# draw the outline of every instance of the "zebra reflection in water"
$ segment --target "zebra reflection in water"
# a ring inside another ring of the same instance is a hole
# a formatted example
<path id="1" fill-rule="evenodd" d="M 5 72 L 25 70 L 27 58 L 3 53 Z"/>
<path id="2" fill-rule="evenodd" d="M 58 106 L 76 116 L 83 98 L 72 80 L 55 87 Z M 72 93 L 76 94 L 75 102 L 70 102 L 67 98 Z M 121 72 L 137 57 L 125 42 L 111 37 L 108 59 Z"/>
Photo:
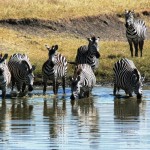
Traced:
<path id="1" fill-rule="evenodd" d="M 54 102 L 50 103 L 49 99 L 44 99 L 44 104 L 43 111 L 44 121 L 49 122 L 49 132 L 50 138 L 57 138 L 57 137 L 62 135 L 64 137 L 66 131 L 65 130 L 67 127 L 64 120 L 65 120 L 66 112 L 66 101 L 65 99 L 59 100 L 55 97 L 54 99 L 53 97 L 53 101 Z"/>
<path id="2" fill-rule="evenodd" d="M 88 139 L 90 140 L 89 141 L 93 142 L 93 140 L 98 139 L 96 138 L 100 137 L 100 133 L 99 128 L 100 130 L 99 123 L 99 114 L 98 109 L 94 105 L 94 101 L 93 97 L 89 97 L 91 98 L 84 98 L 79 100 L 73 101 L 73 100 L 71 101 L 72 107 L 71 111 L 72 115 L 73 116 L 77 119 L 74 120 L 76 121 L 75 125 L 77 126 L 78 130 L 79 137 L 80 136 L 85 133 L 90 135 L 86 137 L 92 137 Z"/>

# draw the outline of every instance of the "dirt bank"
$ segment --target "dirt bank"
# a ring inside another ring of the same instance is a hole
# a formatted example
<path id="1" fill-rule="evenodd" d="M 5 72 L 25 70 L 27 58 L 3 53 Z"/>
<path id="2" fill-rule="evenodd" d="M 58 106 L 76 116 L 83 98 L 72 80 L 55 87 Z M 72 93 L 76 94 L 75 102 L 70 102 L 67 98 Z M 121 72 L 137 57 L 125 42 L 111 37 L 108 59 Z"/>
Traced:
<path id="1" fill-rule="evenodd" d="M 119 40 L 123 41 L 126 40 L 125 31 L 124 21 L 123 16 L 122 14 L 118 14 L 114 15 L 110 15 L 90 16 L 80 18 L 72 19 L 65 20 L 67 19 L 63 19 L 56 21 L 47 20 L 33 19 L 35 18 L 27 19 L 26 18 L 20 19 L 14 19 L 0 20 L 0 26 L 4 26 L 9 28 L 13 28 L 14 30 L 21 31 L 19 30 L 26 32 L 30 34 L 35 34 L 39 36 L 44 36 L 47 32 L 58 33 L 66 33 L 71 34 L 77 37 L 88 37 L 93 34 L 100 37 L 103 40 Z M 143 12 L 144 16 L 150 17 L 149 13 Z M 148 31 L 147 38 L 148 39 L 150 39 L 150 35 Z"/>

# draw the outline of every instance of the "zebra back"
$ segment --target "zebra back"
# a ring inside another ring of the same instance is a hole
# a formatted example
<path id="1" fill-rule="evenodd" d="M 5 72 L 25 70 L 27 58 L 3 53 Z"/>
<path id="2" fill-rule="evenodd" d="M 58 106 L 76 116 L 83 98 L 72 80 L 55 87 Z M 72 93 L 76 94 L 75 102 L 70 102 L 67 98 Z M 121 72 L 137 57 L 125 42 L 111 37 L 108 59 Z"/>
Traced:
<path id="1" fill-rule="evenodd" d="M 32 66 L 28 56 L 25 54 L 16 53 L 12 55 L 9 60 L 8 65 L 9 68 L 13 78 L 11 79 L 16 82 L 17 82 L 17 84 L 21 86 L 24 83 L 29 86 L 29 91 L 32 91 L 33 89 L 34 76 L 33 71 L 35 70 L 35 66 L 34 65 Z"/>
<path id="2" fill-rule="evenodd" d="M 98 41 L 99 43 L 99 37 L 95 38 L 97 37 L 94 36 L 90 38 L 88 38 L 89 43 L 88 46 L 85 45 L 78 48 L 77 53 L 75 60 L 76 63 L 79 64 L 86 64 L 86 63 L 90 65 L 91 66 L 93 70 L 97 68 L 98 68 L 98 63 L 99 65 L 98 58 L 100 57 L 99 48 Z"/>

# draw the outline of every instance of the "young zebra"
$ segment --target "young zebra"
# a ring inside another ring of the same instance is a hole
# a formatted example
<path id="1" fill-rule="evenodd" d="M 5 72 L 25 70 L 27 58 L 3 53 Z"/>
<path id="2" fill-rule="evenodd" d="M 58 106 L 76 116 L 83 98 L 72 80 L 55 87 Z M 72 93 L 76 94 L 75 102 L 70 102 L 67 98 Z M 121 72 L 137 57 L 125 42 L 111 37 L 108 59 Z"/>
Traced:
<path id="1" fill-rule="evenodd" d="M 98 63 L 98 59 L 100 56 L 98 43 L 99 41 L 99 37 L 95 38 L 97 37 L 94 36 L 90 38 L 88 38 L 89 43 L 88 46 L 85 45 L 78 48 L 76 57 L 75 62 L 78 64 L 89 64 L 92 68 L 94 71 L 97 67 L 98 69 L 99 61 Z"/>
<path id="2" fill-rule="evenodd" d="M 89 97 L 90 94 L 94 85 L 96 84 L 96 78 L 94 73 L 90 65 L 86 64 L 78 64 L 75 68 L 74 74 L 72 78 L 70 76 L 71 84 L 71 93 L 72 93 L 70 98 L 72 99 L 70 100 L 73 100 L 77 98 L 81 99 L 79 98 Z"/>
<path id="3" fill-rule="evenodd" d="M 6 60 L 8 56 L 8 54 L 5 54 L 2 58 L 2 54 L 0 54 L 0 88 L 2 91 L 2 98 L 5 98 L 6 95 L 7 85 L 8 87 L 11 81 L 11 75 L 7 65 Z"/>
<path id="4" fill-rule="evenodd" d="M 52 46 L 50 49 L 50 47 L 46 45 L 47 50 L 48 48 L 48 53 L 49 57 L 47 61 L 43 64 L 42 68 L 43 80 L 43 86 L 44 84 L 43 90 L 43 94 L 47 93 L 46 92 L 47 82 L 48 80 L 52 80 L 53 82 L 53 91 L 55 95 L 58 93 L 58 79 L 60 79 L 61 77 L 62 81 L 63 92 L 65 95 L 65 85 L 67 70 L 67 62 L 66 58 L 62 55 L 58 53 L 57 54 L 58 46 L 59 45 Z"/>
<path id="5" fill-rule="evenodd" d="M 26 85 L 28 85 L 28 90 L 31 91 L 33 90 L 34 75 L 33 72 L 35 70 L 35 66 L 32 66 L 29 59 L 27 55 L 18 53 L 16 53 L 12 55 L 9 60 L 8 65 L 9 69 L 11 73 L 12 87 L 12 92 L 15 84 L 17 85 L 17 88 L 18 92 L 24 92 L 26 88 Z"/>
<path id="6" fill-rule="evenodd" d="M 133 90 L 134 92 L 137 96 L 137 98 L 141 98 L 142 96 L 142 89 L 144 78 L 142 77 L 141 76 L 140 72 L 138 70 L 135 66 L 133 62 L 134 61 L 129 60 L 126 58 L 122 58 L 122 59 L 116 62 L 113 69 L 114 71 L 114 90 L 113 92 L 115 96 L 116 94 L 116 90 L 118 90 L 118 93 L 120 89 L 123 89 L 127 95 L 128 93 L 130 97 L 131 95 L 132 97 Z"/>
<path id="7" fill-rule="evenodd" d="M 140 54 L 141 58 L 142 56 L 142 52 L 144 44 L 144 42 L 146 34 L 146 26 L 144 21 L 142 20 L 135 20 L 134 17 L 134 13 L 133 11 L 129 11 L 125 10 L 125 21 L 126 31 L 126 35 L 130 48 L 132 58 L 133 56 L 133 49 L 132 44 L 134 44 L 135 52 L 135 56 L 138 57 L 138 45 L 139 47 L 141 56 Z"/>

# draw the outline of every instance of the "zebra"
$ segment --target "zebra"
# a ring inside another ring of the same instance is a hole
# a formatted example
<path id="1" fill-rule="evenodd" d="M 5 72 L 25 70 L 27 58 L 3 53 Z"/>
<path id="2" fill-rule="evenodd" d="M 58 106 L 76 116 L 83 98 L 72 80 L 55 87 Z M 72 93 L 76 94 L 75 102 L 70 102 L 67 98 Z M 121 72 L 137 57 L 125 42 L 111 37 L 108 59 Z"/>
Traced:
<path id="1" fill-rule="evenodd" d="M 117 61 L 114 65 L 113 69 L 114 73 L 114 89 L 113 94 L 116 95 L 116 91 L 122 89 L 124 90 L 127 95 L 128 93 L 131 98 L 132 96 L 133 91 L 137 96 L 137 98 L 141 98 L 142 96 L 142 89 L 144 78 L 145 77 L 141 77 L 141 75 L 137 68 L 135 66 L 132 60 L 130 60 L 126 58 L 122 58 L 122 59 Z"/>
<path id="2" fill-rule="evenodd" d="M 45 62 L 44 63 L 42 67 L 43 83 L 43 95 L 47 94 L 46 93 L 47 82 L 48 80 L 52 80 L 53 82 L 53 92 L 56 96 L 58 92 L 58 80 L 61 79 L 62 79 L 62 82 L 63 94 L 65 94 L 65 86 L 67 71 L 67 62 L 66 57 L 59 53 L 57 53 L 58 47 L 58 45 L 54 45 L 51 47 L 50 47 L 47 45 L 45 45 L 48 51 L 48 55 L 49 57 L 47 61 Z"/>
<path id="3" fill-rule="evenodd" d="M 125 10 L 125 19 L 126 35 L 127 39 L 130 47 L 131 57 L 133 57 L 133 49 L 132 44 L 134 44 L 135 52 L 135 56 L 138 57 L 138 47 L 139 45 L 140 53 L 141 58 L 142 56 L 142 52 L 144 44 L 144 42 L 146 35 L 146 29 L 147 31 L 145 23 L 143 20 L 136 20 L 134 17 L 134 11 L 129 11 Z"/>
<path id="4" fill-rule="evenodd" d="M 6 95 L 6 91 L 8 86 L 10 85 L 11 79 L 11 74 L 7 65 L 6 60 L 8 58 L 8 54 L 5 54 L 2 58 L 2 54 L 0 54 L 0 88 L 2 91 L 2 98 L 4 99 Z"/>
<path id="5" fill-rule="evenodd" d="M 35 66 L 34 65 L 32 66 L 28 56 L 25 54 L 16 53 L 12 55 L 11 56 L 8 62 L 8 66 L 11 73 L 12 88 L 10 89 L 13 91 L 15 84 L 16 84 L 18 92 L 20 93 L 25 91 L 26 87 L 27 84 L 28 86 L 28 91 L 32 91 L 33 90 L 34 76 L 33 71 L 35 70 Z"/>
<path id="6" fill-rule="evenodd" d="M 79 99 L 86 97 L 90 97 L 89 96 L 91 92 L 93 87 L 95 86 L 96 82 L 96 78 L 94 73 L 90 65 L 88 64 L 77 64 L 75 68 L 74 74 L 73 77 L 70 77 L 71 85 L 71 94 L 70 99 L 73 100 L 80 98 Z"/>
<path id="7" fill-rule="evenodd" d="M 75 60 L 76 63 L 79 64 L 89 64 L 92 68 L 94 70 L 98 68 L 99 64 L 98 59 L 100 56 L 99 50 L 99 46 L 98 43 L 100 38 L 98 37 L 92 36 L 94 37 L 88 38 L 87 39 L 89 43 L 87 47 L 87 45 L 82 46 L 78 48 L 77 53 Z"/>

